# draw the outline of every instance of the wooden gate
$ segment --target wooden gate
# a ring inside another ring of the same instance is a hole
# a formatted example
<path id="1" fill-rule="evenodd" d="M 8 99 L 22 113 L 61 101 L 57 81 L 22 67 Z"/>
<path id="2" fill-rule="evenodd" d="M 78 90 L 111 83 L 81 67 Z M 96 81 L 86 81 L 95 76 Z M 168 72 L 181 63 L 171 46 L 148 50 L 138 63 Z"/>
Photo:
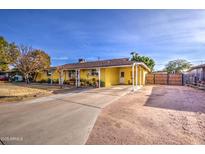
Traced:
<path id="1" fill-rule="evenodd" d="M 147 74 L 146 77 L 146 84 L 152 84 L 167 85 L 183 85 L 183 74 Z"/>

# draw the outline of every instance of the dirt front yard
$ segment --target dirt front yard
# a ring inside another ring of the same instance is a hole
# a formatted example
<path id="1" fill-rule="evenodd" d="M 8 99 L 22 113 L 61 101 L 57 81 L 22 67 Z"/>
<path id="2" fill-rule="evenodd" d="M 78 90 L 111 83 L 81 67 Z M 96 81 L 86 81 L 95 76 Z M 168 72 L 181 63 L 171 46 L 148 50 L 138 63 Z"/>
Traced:
<path id="1" fill-rule="evenodd" d="M 117 101 L 105 108 L 104 108 L 95 125 L 87 141 L 87 144 L 205 144 L 205 91 L 194 89 L 189 87 L 177 86 L 147 86 L 135 93 L 131 93 L 121 98 Z"/>
<path id="2" fill-rule="evenodd" d="M 61 87 L 57 85 L 41 84 L 35 84 L 17 83 L 0 83 L 0 103 L 5 102 L 14 102 L 21 101 L 27 99 L 32 99 L 38 97 L 45 96 L 53 94 L 66 93 L 68 93 L 73 90 L 73 87 L 67 87 L 59 88 Z"/>

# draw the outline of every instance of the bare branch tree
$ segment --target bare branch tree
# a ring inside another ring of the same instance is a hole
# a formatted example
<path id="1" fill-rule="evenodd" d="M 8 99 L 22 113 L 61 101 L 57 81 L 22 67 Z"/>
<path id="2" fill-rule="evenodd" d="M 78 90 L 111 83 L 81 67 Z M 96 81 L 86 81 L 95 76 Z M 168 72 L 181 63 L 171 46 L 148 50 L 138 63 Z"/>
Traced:
<path id="1" fill-rule="evenodd" d="M 20 54 L 14 64 L 15 67 L 23 74 L 27 84 L 28 82 L 29 84 L 29 76 L 30 78 L 33 73 L 36 73 L 45 69 L 49 67 L 50 65 L 50 57 L 43 51 L 34 49 L 31 47 L 26 46 L 22 45 L 18 47 L 18 49 Z"/>

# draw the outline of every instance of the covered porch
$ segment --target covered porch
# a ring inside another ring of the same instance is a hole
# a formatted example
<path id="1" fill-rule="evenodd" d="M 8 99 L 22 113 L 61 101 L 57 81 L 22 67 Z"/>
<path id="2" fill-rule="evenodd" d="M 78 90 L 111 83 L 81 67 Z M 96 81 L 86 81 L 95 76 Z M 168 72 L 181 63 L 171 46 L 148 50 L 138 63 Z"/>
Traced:
<path id="1" fill-rule="evenodd" d="M 118 66 L 106 67 L 86 68 L 77 69 L 69 70 L 61 70 L 61 76 L 60 74 L 59 84 L 63 85 L 67 83 L 64 81 L 72 80 L 74 83 L 76 87 L 91 86 L 100 88 L 103 87 L 108 87 L 118 85 L 132 85 L 133 92 L 134 91 L 135 91 L 145 84 L 145 75 L 147 71 L 145 69 L 143 65 L 144 64 L 134 63 L 132 65 Z"/>

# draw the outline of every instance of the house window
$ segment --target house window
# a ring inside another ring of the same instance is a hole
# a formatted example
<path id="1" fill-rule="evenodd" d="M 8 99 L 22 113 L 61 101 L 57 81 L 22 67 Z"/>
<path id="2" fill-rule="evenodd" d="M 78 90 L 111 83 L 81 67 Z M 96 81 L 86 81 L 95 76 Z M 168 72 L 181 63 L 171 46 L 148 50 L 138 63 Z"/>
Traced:
<path id="1" fill-rule="evenodd" d="M 98 76 L 98 71 L 96 69 L 92 69 L 90 73 L 92 77 L 93 76 Z"/>
<path id="2" fill-rule="evenodd" d="M 74 71 L 70 71 L 68 72 L 68 76 L 71 80 L 71 78 L 75 78 L 75 71 L 73 70 Z"/>
<path id="3" fill-rule="evenodd" d="M 124 72 L 121 72 L 120 75 L 121 78 L 124 78 Z"/>
<path id="4" fill-rule="evenodd" d="M 51 76 L 52 72 L 51 71 L 47 71 L 47 76 Z"/>

